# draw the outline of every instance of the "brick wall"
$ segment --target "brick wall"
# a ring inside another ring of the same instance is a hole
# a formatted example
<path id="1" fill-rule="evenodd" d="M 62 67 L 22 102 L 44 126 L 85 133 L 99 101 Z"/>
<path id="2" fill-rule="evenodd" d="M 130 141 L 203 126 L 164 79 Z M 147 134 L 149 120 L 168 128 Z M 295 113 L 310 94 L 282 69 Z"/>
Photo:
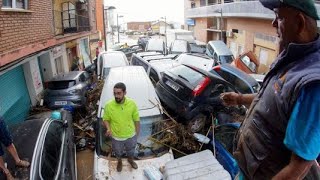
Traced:
<path id="1" fill-rule="evenodd" d="M 128 22 L 127 25 L 128 30 L 139 31 L 147 31 L 150 26 L 151 28 L 151 23 L 149 22 Z"/>
<path id="2" fill-rule="evenodd" d="M 103 35 L 104 31 L 103 26 L 104 28 L 103 22 L 104 24 L 103 17 L 103 1 L 101 0 L 96 0 L 96 16 L 97 30 L 101 32 L 103 38 Z"/>
<path id="3" fill-rule="evenodd" d="M 197 18 L 194 20 L 196 20 L 194 28 L 194 36 L 195 36 L 197 40 L 204 42 L 207 42 L 208 36 L 207 28 L 210 23 L 208 24 L 208 18 Z"/>
<path id="4" fill-rule="evenodd" d="M 0 10 L 0 55 L 4 52 L 19 48 L 32 43 L 39 42 L 49 39 L 53 37 L 53 24 L 52 5 L 52 1 L 46 0 L 29 0 L 29 6 L 28 10 L 33 12 L 5 12 Z M 2 0 L 0 0 L 0 7 L 2 7 Z"/>

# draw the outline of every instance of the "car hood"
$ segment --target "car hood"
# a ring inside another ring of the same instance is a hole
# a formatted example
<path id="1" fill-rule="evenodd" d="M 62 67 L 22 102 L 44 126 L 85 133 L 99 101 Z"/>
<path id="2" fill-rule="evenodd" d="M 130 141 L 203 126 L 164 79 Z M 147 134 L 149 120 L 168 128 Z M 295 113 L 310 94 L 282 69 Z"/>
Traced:
<path id="1" fill-rule="evenodd" d="M 148 167 L 153 166 L 158 169 L 162 166 L 163 166 L 168 162 L 174 159 L 172 151 L 170 150 L 169 152 L 159 157 L 140 160 L 135 160 L 138 166 L 138 169 L 134 170 L 133 171 L 131 167 L 125 158 L 122 160 L 123 166 L 122 172 L 120 173 L 116 171 L 117 162 L 116 158 L 114 158 L 99 156 L 95 153 L 94 158 L 94 179 L 146 179 L 145 175 L 143 170 L 147 168 Z"/>

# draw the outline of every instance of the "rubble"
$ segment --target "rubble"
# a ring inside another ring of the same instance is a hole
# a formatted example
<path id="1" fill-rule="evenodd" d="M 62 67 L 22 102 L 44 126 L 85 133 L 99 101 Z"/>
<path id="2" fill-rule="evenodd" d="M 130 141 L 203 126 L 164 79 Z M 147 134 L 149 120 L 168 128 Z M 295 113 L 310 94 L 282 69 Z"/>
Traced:
<path id="1" fill-rule="evenodd" d="M 87 93 L 87 105 L 85 109 L 85 111 L 81 110 L 80 111 L 76 111 L 74 115 L 74 121 L 73 125 L 75 129 L 75 141 L 77 149 L 77 151 L 81 151 L 87 149 L 95 150 L 95 141 L 94 122 L 96 122 L 97 114 L 97 109 L 98 109 L 97 105 L 103 88 L 104 82 L 103 80 L 95 80 L 97 79 L 93 77 L 94 81 L 91 86 Z"/>

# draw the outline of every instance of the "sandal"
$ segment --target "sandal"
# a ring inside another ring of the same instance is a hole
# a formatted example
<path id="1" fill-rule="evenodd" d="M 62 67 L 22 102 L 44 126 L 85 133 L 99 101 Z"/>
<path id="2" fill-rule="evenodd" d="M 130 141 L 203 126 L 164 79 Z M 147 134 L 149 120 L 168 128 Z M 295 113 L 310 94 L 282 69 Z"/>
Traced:
<path id="1" fill-rule="evenodd" d="M 31 165 L 30 164 L 28 161 L 20 160 L 17 164 L 16 162 L 16 166 L 27 168 Z"/>

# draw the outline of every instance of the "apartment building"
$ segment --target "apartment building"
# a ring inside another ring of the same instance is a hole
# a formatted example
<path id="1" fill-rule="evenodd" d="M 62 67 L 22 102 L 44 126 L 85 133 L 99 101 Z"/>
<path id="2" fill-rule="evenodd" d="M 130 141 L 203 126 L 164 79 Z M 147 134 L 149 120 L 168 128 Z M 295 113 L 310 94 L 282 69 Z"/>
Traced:
<path id="1" fill-rule="evenodd" d="M 278 54 L 278 39 L 276 31 L 271 25 L 274 18 L 274 12 L 263 7 L 258 0 L 185 0 L 185 29 L 192 30 L 197 40 L 205 42 L 212 40 L 221 40 L 225 42 L 236 57 L 240 54 L 247 51 L 253 51 L 260 61 L 259 73 L 264 73 L 268 71 L 270 65 Z M 316 8 L 320 9 L 318 3 Z"/>
<path id="2" fill-rule="evenodd" d="M 27 116 L 30 108 L 38 104 L 46 84 L 55 75 L 72 70 L 73 66 L 79 64 L 84 68 L 92 63 L 92 49 L 95 49 L 97 44 L 92 41 L 95 37 L 97 33 L 96 16 L 96 4 L 95 0 L 53 0 L 48 1 L 30 0 L 0 0 L 0 90 L 1 94 L 0 99 L 0 115 L 4 117 L 9 124 L 20 122 Z"/>

